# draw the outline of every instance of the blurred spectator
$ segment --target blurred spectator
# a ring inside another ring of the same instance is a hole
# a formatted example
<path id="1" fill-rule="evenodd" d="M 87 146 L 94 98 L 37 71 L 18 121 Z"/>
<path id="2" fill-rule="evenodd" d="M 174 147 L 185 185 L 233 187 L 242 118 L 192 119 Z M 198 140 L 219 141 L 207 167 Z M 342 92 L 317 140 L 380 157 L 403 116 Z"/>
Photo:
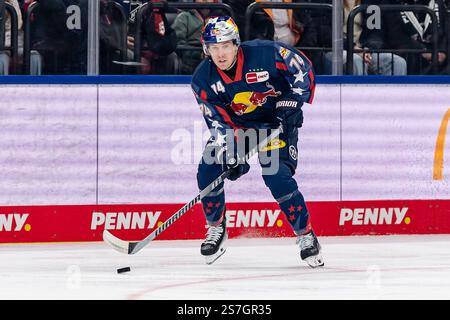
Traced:
<path id="1" fill-rule="evenodd" d="M 126 29 L 124 33 L 122 27 L 122 23 L 127 23 L 127 21 L 123 21 L 120 12 L 113 4 L 113 0 L 101 0 L 100 5 L 100 67 L 99 65 L 100 74 L 122 74 L 125 67 L 119 63 L 125 63 L 123 56 L 126 61 L 128 57 L 126 45 Z"/>
<path id="2" fill-rule="evenodd" d="M 273 40 L 281 42 L 293 46 L 295 46 L 299 41 L 304 28 L 299 22 L 293 14 L 293 10 L 281 9 L 275 9 L 267 8 L 263 10 L 268 14 L 271 19 L 274 26 L 274 35 Z M 256 2 L 262 2 L 287 3 L 292 3 L 292 0 L 256 0 Z"/>
<path id="3" fill-rule="evenodd" d="M 353 48 L 356 50 L 366 49 L 370 52 L 358 52 L 353 54 L 353 75 L 360 75 L 374 74 L 387 75 L 407 75 L 407 68 L 405 59 L 397 55 L 389 53 L 370 53 L 371 50 L 381 49 L 385 47 L 385 36 L 386 28 L 376 29 L 368 29 L 365 13 L 360 13 L 354 18 L 353 41 Z M 344 36 L 344 48 L 347 44 L 347 22 L 350 12 L 357 6 L 361 4 L 379 4 L 379 1 L 361 0 L 344 0 L 344 22 L 343 26 Z M 332 52 L 325 54 L 325 69 L 327 73 L 331 73 L 332 63 Z M 345 50 L 343 55 L 344 63 L 347 61 L 347 50 Z"/>
<path id="4" fill-rule="evenodd" d="M 323 16 L 326 12 L 331 13 L 331 10 L 321 9 L 322 10 L 314 9 L 309 9 L 300 7 L 300 9 L 294 11 L 294 18 L 296 19 L 296 23 L 300 32 L 300 38 L 295 45 L 299 47 L 318 47 L 318 33 L 320 26 L 313 18 L 314 11 L 315 13 Z M 309 1 L 301 0 L 294 0 L 293 3 L 306 3 Z M 312 3 L 320 3 L 321 1 L 316 0 Z"/>
<path id="5" fill-rule="evenodd" d="M 9 47 L 11 44 L 11 18 L 10 16 L 6 11 L 5 16 L 5 46 Z M 18 22 L 18 29 L 21 30 L 23 22 L 22 18 L 22 14 L 20 8 L 18 0 L 5 0 L 5 3 L 7 3 L 11 4 L 14 8 L 17 14 Z"/>
<path id="6" fill-rule="evenodd" d="M 25 0 L 25 6 L 27 7 L 33 2 L 38 2 L 39 6 L 34 12 L 31 18 L 31 47 L 39 55 L 39 59 L 32 56 L 31 67 L 31 74 L 87 74 L 87 8 L 88 0 Z M 73 9 L 72 5 L 76 5 L 79 10 L 75 11 L 68 9 Z M 42 66 L 34 65 L 42 63 Z"/>
<path id="7" fill-rule="evenodd" d="M 294 16 L 301 29 L 301 36 L 299 41 L 297 42 L 296 47 L 299 47 L 308 57 L 313 63 L 316 74 L 324 74 L 324 56 L 325 52 L 331 51 L 332 43 L 332 11 L 329 9 L 309 9 L 300 7 L 300 9 L 294 10 Z M 331 0 L 293 0 L 294 3 L 331 4 Z M 314 47 L 315 49 L 308 49 Z"/>
<path id="8" fill-rule="evenodd" d="M 208 9 L 200 9 L 202 10 L 191 9 L 191 10 L 182 12 L 176 17 L 172 27 L 175 31 L 177 36 L 177 56 L 181 59 L 180 74 L 192 74 L 196 67 L 202 60 L 204 57 L 200 40 L 202 28 L 207 17 L 216 15 L 216 12 L 212 12 Z M 196 3 L 217 3 L 219 0 L 195 0 Z M 196 48 L 180 48 L 180 46 L 190 46 Z"/>
<path id="9" fill-rule="evenodd" d="M 402 12 L 388 12 L 384 13 L 386 26 L 389 31 L 387 34 L 387 40 L 390 47 L 396 49 L 421 49 L 431 51 L 432 47 L 432 21 L 428 14 L 424 12 L 417 12 L 406 11 Z M 438 73 L 448 74 L 447 57 L 447 53 L 446 22 L 447 18 L 444 1 L 442 0 L 404 0 L 398 1 L 388 0 L 384 0 L 382 4 L 408 4 L 425 5 L 432 9 L 436 14 L 438 25 Z M 408 74 L 433 74 L 432 57 L 431 52 L 417 54 L 405 54 L 408 62 Z"/>
<path id="10" fill-rule="evenodd" d="M 269 23 L 273 24 L 274 32 L 273 40 L 288 44 L 297 47 L 302 47 L 302 51 L 310 58 L 314 60 L 315 51 L 304 49 L 318 46 L 317 45 L 317 26 L 312 18 L 312 10 L 302 7 L 294 9 L 274 9 L 268 8 L 263 11 L 269 16 L 271 20 Z M 282 3 L 305 3 L 308 1 L 296 0 L 272 0 L 267 2 Z M 256 2 L 263 2 L 263 0 L 256 0 Z"/>
<path id="11" fill-rule="evenodd" d="M 10 59 L 11 55 L 8 49 L 0 52 L 0 74 L 5 75 L 9 74 L 10 64 Z M 4 26 L 5 34 L 4 43 L 4 47 L 9 48 L 11 45 L 11 30 L 12 26 L 11 21 L 11 17 L 5 9 L 5 22 Z M 17 0 L 5 0 L 5 3 L 9 3 L 13 6 L 17 14 L 18 24 L 18 30 L 22 30 L 22 16 L 19 4 Z M 19 61 L 14 61 L 15 64 Z"/>
<path id="12" fill-rule="evenodd" d="M 302 51 L 313 60 L 315 66 L 321 69 L 318 56 L 317 51 L 307 50 L 306 47 L 315 47 L 319 46 L 319 36 L 318 32 L 325 22 L 321 20 L 328 13 L 328 24 L 325 36 L 329 37 L 329 44 L 325 46 L 325 41 L 323 41 L 323 47 L 327 46 L 331 48 L 331 11 L 327 12 L 323 10 L 313 10 L 304 8 L 294 9 L 274 9 L 268 8 L 261 10 L 257 10 L 252 17 L 249 39 L 263 39 L 274 40 L 290 44 L 297 47 L 302 47 Z M 247 8 L 253 1 L 237 1 L 229 0 L 224 2 L 228 3 L 233 9 L 236 14 L 236 22 L 240 28 L 241 36 L 245 28 L 245 12 Z M 291 0 L 273 0 L 270 2 L 299 3 L 311 3 L 323 2 L 327 3 L 329 1 Z M 255 2 L 263 2 L 263 0 L 258 0 Z"/>
<path id="13" fill-rule="evenodd" d="M 274 26 L 272 21 L 270 17 L 262 10 L 257 10 L 252 16 L 250 22 L 251 27 L 249 32 L 248 39 L 245 38 L 245 24 L 246 26 L 245 14 L 248 6 L 255 1 L 251 0 L 223 0 L 223 3 L 228 4 L 232 8 L 235 15 L 235 21 L 239 29 L 241 40 L 262 39 L 274 39 Z"/>
<path id="14" fill-rule="evenodd" d="M 138 73 L 143 74 L 170 74 L 177 73 L 177 58 L 175 52 L 177 42 L 176 33 L 171 27 L 166 17 L 167 5 L 161 9 L 152 7 L 152 3 L 162 2 L 167 3 L 166 1 L 158 1 L 154 0 L 147 2 L 149 7 L 142 19 L 141 26 L 141 48 L 137 48 L 140 50 L 142 67 L 138 68 Z M 134 37 L 129 35 L 128 40 L 129 48 L 134 47 Z"/>
<path id="15" fill-rule="evenodd" d="M 127 17 L 128 17 L 132 9 L 132 0 L 113 0 L 116 2 L 121 5 Z"/>

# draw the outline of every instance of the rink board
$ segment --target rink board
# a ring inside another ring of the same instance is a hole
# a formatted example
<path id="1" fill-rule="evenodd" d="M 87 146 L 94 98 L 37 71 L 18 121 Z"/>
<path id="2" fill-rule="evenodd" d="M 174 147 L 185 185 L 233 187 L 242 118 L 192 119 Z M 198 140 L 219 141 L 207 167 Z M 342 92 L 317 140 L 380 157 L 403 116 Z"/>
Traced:
<path id="1" fill-rule="evenodd" d="M 94 212 L 124 212 L 121 218 L 127 226 L 126 212 L 136 212 L 135 229 L 129 231 L 117 230 L 132 238 L 144 237 L 150 230 L 142 221 L 159 223 L 197 194 L 196 171 L 201 152 L 209 134 L 188 84 L 160 85 L 145 84 L 111 85 L 101 84 L 57 85 L 43 84 L 39 85 L 4 85 L 0 90 L 0 242 L 67 241 L 98 241 L 104 226 L 91 227 L 94 219 L 103 219 Z M 447 128 L 450 115 L 450 84 L 318 84 L 314 104 L 303 106 L 305 122 L 300 130 L 298 150 L 299 163 L 295 177 L 309 205 L 315 228 L 322 235 L 449 233 L 448 222 L 450 192 L 449 135 Z M 292 234 L 288 225 L 279 209 L 261 178 L 259 165 L 253 160 L 251 170 L 245 177 L 233 183 L 227 183 L 225 189 L 230 210 L 244 213 L 228 213 L 240 226 L 230 224 L 230 236 L 284 236 Z M 205 230 L 201 209 L 197 207 L 161 236 L 162 239 L 185 239 L 202 238 Z M 111 224 L 114 214 L 105 215 L 105 223 Z M 255 211 L 254 217 L 248 217 L 247 210 Z M 354 205 L 355 211 L 340 211 Z M 247 219 L 256 226 L 245 227 Z M 266 221 L 274 225 L 264 225 L 262 215 Z M 160 211 L 160 216 L 150 214 Z"/>
<path id="2" fill-rule="evenodd" d="M 141 204 L 137 205 L 104 205 L 0 207 L 0 222 L 1 242 L 41 242 L 100 241 L 105 228 L 123 239 L 134 240 L 142 239 L 163 222 L 171 217 L 184 204 Z M 308 207 L 315 232 L 322 236 L 355 235 L 420 234 L 441 234 L 450 233 L 450 200 L 398 200 L 394 201 L 351 201 L 329 202 L 309 202 Z M 275 203 L 228 203 L 226 213 L 228 230 L 230 238 L 249 237 L 289 237 L 293 234 L 284 214 Z M 206 231 L 202 207 L 197 205 L 178 220 L 156 239 L 162 240 L 193 239 L 202 239 Z"/>

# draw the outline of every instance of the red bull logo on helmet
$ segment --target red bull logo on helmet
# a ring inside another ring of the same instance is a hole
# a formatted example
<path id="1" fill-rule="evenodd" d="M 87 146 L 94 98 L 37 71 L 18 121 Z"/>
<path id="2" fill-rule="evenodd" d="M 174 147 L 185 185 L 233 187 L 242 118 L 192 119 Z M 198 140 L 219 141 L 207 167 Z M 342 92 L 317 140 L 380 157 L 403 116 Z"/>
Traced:
<path id="1" fill-rule="evenodd" d="M 277 97 L 282 94 L 280 91 L 276 91 L 274 87 L 267 83 L 267 87 L 271 89 L 264 92 L 241 92 L 235 95 L 231 103 L 231 107 L 234 112 L 239 116 L 244 114 L 253 112 L 257 107 L 264 105 L 267 101 L 267 97 Z"/>

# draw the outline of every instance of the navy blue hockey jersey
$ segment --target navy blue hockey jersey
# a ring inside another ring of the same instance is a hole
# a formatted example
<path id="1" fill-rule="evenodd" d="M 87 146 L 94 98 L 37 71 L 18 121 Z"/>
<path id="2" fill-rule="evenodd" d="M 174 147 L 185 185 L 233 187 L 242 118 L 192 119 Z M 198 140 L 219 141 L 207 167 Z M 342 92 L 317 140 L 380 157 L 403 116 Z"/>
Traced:
<path id="1" fill-rule="evenodd" d="M 192 77 L 192 88 L 200 108 L 204 115 L 208 128 L 222 131 L 227 129 L 250 128 L 258 129 L 263 128 L 275 128 L 278 124 L 275 115 L 276 103 L 280 97 L 288 93 L 297 95 L 301 102 L 312 103 L 314 95 L 315 84 L 313 67 L 308 58 L 300 51 L 290 46 L 276 42 L 264 40 L 253 40 L 242 43 L 238 52 L 237 67 L 234 80 L 214 65 L 211 59 L 205 59 L 197 68 Z"/>

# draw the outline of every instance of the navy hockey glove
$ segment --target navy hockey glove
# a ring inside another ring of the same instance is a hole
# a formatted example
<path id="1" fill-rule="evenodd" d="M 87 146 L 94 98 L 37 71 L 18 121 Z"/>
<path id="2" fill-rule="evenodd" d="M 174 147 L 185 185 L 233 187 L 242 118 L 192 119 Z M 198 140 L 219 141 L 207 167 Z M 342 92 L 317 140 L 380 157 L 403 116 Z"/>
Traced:
<path id="1" fill-rule="evenodd" d="M 227 170 L 230 170 L 230 174 L 228 177 L 229 180 L 234 181 L 238 179 L 240 177 L 248 172 L 250 168 L 249 164 L 244 160 L 240 160 L 239 158 L 230 158 L 226 164 Z"/>
<path id="2" fill-rule="evenodd" d="M 289 93 L 282 96 L 277 100 L 276 105 L 276 113 L 275 115 L 278 120 L 283 126 L 294 127 L 298 128 L 302 127 L 303 119 L 303 113 L 301 108 L 303 104 L 302 98 L 297 94 Z"/>
<path id="3" fill-rule="evenodd" d="M 212 136 L 209 140 L 206 146 L 204 151 L 203 158 L 208 158 L 208 161 L 214 160 L 218 163 L 222 164 L 224 172 L 230 170 L 230 174 L 227 178 L 233 181 L 237 179 L 249 171 L 250 166 L 245 160 L 245 154 L 239 154 L 237 144 L 235 143 L 231 146 L 227 148 L 225 137 L 226 136 L 218 132 L 215 132 L 215 136 Z"/>

